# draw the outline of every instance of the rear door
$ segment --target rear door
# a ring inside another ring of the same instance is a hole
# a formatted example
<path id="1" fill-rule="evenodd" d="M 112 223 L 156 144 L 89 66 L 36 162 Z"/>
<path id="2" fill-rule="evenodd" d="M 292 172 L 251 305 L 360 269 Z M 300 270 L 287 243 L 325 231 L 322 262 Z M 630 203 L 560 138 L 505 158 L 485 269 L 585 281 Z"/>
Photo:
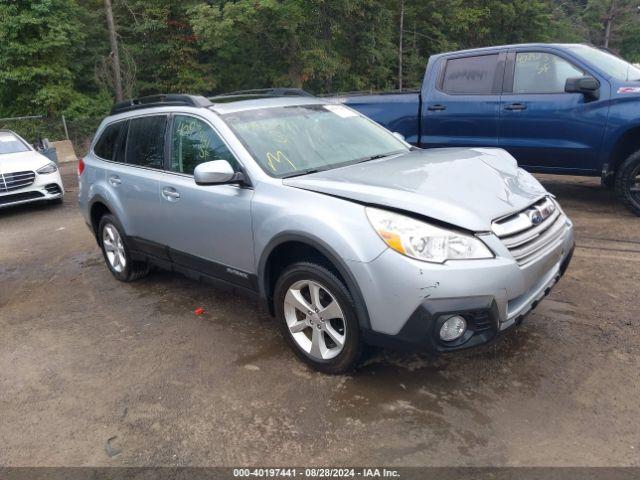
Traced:
<path id="1" fill-rule="evenodd" d="M 196 184 L 193 177 L 195 167 L 201 163 L 216 160 L 227 160 L 236 171 L 241 171 L 241 166 L 221 137 L 208 121 L 203 118 L 188 114 L 177 114 L 173 117 L 168 149 L 169 157 L 160 182 L 161 202 L 165 228 L 164 241 L 170 248 L 170 257 L 178 265 L 249 288 L 255 288 L 253 237 L 251 218 L 251 204 L 253 189 L 243 186 L 230 184 L 201 186 Z"/>
<path id="2" fill-rule="evenodd" d="M 167 124 L 167 115 L 149 115 L 131 118 L 125 125 L 118 141 L 117 161 L 110 164 L 107 173 L 107 181 L 122 207 L 124 217 L 120 219 L 134 249 L 141 250 L 163 257 L 163 248 L 157 244 L 161 241 L 164 228 L 160 206 L 159 183 L 164 165 L 164 149 Z"/>
<path id="3" fill-rule="evenodd" d="M 505 64 L 506 52 L 493 51 L 488 53 L 464 54 L 441 58 L 435 66 L 435 78 L 425 79 L 424 86 L 429 91 L 423 92 L 421 143 L 422 147 L 463 146 L 496 146 L 498 141 L 498 129 L 500 98 Z"/>
<path id="4" fill-rule="evenodd" d="M 566 79 L 592 74 L 560 52 L 541 49 L 513 49 L 508 55 L 504 90 L 501 103 L 500 132 L 499 145 L 509 151 L 517 160 L 520 165 L 532 171 L 567 173 L 591 173 L 598 169 L 598 158 L 607 118 L 607 95 L 602 95 L 600 99 L 590 99 L 579 93 L 564 93 Z M 604 93 L 604 80 L 600 79 L 601 89 Z"/>

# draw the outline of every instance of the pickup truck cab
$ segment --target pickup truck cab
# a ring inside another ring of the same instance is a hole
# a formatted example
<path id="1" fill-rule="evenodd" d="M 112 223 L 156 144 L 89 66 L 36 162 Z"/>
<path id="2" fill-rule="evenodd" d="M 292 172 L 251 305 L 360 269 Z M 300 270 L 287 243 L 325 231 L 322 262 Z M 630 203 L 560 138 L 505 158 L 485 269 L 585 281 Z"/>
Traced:
<path id="1" fill-rule="evenodd" d="M 468 50 L 434 55 L 429 59 L 421 89 L 417 92 L 342 96 L 340 100 L 394 131 L 400 133 L 412 144 L 422 147 L 481 146 L 500 147 L 509 151 L 523 168 L 532 172 L 593 176 L 601 176 L 604 186 L 615 187 L 620 198 L 631 210 L 640 216 L 640 69 L 608 52 L 583 44 L 523 44 Z"/>

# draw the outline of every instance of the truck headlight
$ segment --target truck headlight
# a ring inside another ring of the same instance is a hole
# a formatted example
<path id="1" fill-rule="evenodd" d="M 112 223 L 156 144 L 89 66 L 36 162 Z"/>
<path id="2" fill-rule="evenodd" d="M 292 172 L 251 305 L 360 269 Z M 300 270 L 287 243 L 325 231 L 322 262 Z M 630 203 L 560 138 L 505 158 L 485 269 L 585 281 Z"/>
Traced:
<path id="1" fill-rule="evenodd" d="M 37 171 L 38 174 L 50 174 L 56 172 L 58 169 L 55 163 L 51 162 L 39 169 Z"/>
<path id="2" fill-rule="evenodd" d="M 407 216 L 376 208 L 366 207 L 366 214 L 372 226 L 384 242 L 392 249 L 407 256 L 418 260 L 435 263 L 443 263 L 448 260 L 479 259 L 493 258 L 494 256 L 487 246 L 475 236 L 434 226 Z"/>

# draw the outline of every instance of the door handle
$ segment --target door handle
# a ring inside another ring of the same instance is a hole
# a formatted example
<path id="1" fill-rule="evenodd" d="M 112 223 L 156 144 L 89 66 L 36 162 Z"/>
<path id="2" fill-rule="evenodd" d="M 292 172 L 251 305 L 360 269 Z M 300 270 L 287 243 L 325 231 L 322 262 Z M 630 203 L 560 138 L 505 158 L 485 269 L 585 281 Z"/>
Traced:
<path id="1" fill-rule="evenodd" d="M 519 111 L 526 110 L 527 106 L 526 104 L 520 103 L 513 103 L 505 106 L 505 110 L 514 111 Z"/>
<path id="2" fill-rule="evenodd" d="M 117 176 L 110 176 L 108 180 L 111 185 L 115 187 L 119 186 L 122 182 L 122 180 Z"/>
<path id="3" fill-rule="evenodd" d="M 446 110 L 446 106 L 441 104 L 437 104 L 433 105 L 429 105 L 428 108 L 429 111 L 442 111 Z"/>
<path id="4" fill-rule="evenodd" d="M 162 190 L 162 194 L 164 198 L 165 198 L 169 201 L 176 201 L 180 198 L 180 194 L 173 188 L 171 187 L 164 187 Z"/>

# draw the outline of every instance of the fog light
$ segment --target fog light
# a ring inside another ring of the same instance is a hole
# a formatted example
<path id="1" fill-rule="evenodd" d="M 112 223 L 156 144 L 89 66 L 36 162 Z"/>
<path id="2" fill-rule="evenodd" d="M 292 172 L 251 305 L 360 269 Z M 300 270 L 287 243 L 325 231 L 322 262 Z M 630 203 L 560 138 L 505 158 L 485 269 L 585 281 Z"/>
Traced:
<path id="1" fill-rule="evenodd" d="M 441 340 L 449 342 L 457 339 L 461 337 L 466 332 L 467 328 L 467 323 L 464 318 L 458 315 L 455 315 L 448 318 L 443 324 L 440 330 L 439 334 Z"/>

